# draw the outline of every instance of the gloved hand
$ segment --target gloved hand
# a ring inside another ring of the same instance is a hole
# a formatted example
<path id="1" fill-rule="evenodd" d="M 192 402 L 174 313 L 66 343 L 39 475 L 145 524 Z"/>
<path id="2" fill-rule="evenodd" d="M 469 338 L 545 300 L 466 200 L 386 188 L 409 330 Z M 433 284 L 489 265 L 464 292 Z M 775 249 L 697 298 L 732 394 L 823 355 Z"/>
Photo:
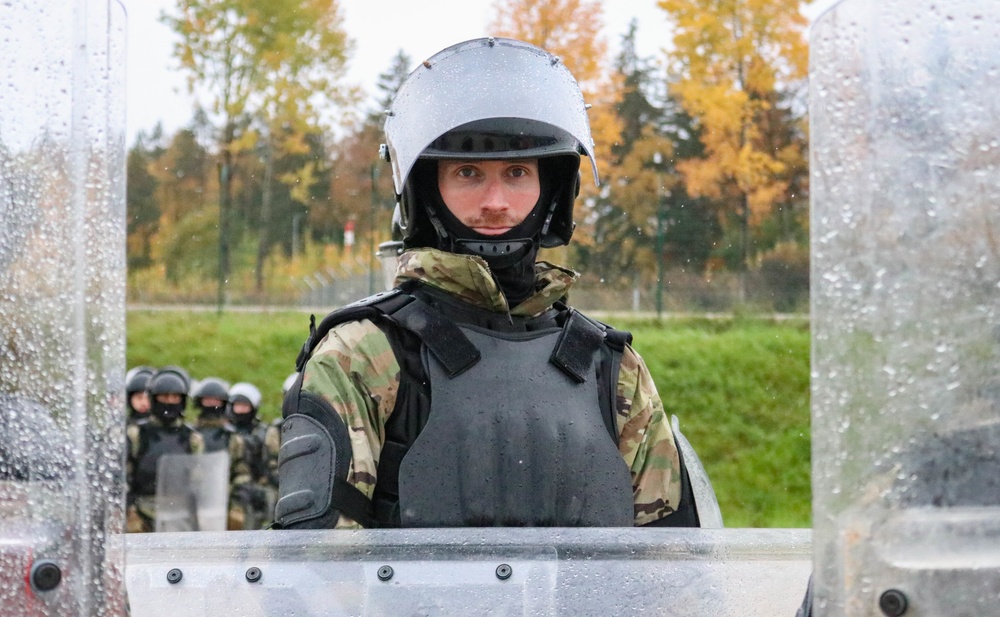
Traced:
<path id="1" fill-rule="evenodd" d="M 267 492 L 264 487 L 250 483 L 246 483 L 235 488 L 233 492 L 233 499 L 247 508 L 257 511 L 263 511 L 267 506 Z"/>

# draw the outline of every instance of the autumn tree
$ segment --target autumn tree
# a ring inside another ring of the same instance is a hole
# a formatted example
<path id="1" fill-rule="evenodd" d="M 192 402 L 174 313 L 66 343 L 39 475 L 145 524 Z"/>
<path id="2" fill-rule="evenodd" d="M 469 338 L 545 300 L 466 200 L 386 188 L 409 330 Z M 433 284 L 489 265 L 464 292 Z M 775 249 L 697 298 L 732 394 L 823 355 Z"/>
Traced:
<path id="1" fill-rule="evenodd" d="M 580 266 L 587 272 L 605 281 L 630 284 L 638 271 L 651 271 L 653 267 L 658 218 L 664 195 L 675 182 L 676 174 L 671 165 L 673 146 L 662 132 L 663 110 L 653 102 L 652 91 L 654 80 L 652 60 L 639 56 L 635 43 L 638 24 L 633 20 L 621 41 L 620 50 L 614 65 L 615 73 L 621 76 L 622 92 L 615 110 L 621 127 L 620 140 L 611 147 L 609 160 L 605 160 L 604 189 L 594 200 L 593 245 L 576 245 Z"/>
<path id="2" fill-rule="evenodd" d="M 175 48 L 175 55 L 187 71 L 191 90 L 211 98 L 211 112 L 218 118 L 219 236 L 219 305 L 223 305 L 225 284 L 230 270 L 229 249 L 234 178 L 239 172 L 239 158 L 256 144 L 258 133 L 251 124 L 254 118 L 264 118 L 272 136 L 274 125 L 301 119 L 303 114 L 311 114 L 320 99 L 339 101 L 345 96 L 339 82 L 351 45 L 343 30 L 339 4 L 336 0 L 178 0 L 175 15 L 163 14 L 162 19 L 181 37 Z"/>
<path id="3" fill-rule="evenodd" d="M 163 129 L 158 125 L 149 137 L 141 131 L 137 137 L 135 144 L 129 149 L 126 166 L 127 182 L 126 208 L 127 222 L 127 265 L 130 270 L 145 268 L 152 264 L 151 248 L 153 239 L 158 229 L 160 210 L 157 198 L 158 182 L 151 172 L 153 162 L 159 157 L 162 149 L 157 145 Z"/>
<path id="4" fill-rule="evenodd" d="M 218 254 L 211 252 L 211 242 L 217 242 L 216 228 L 218 213 L 216 202 L 217 187 L 212 174 L 215 160 L 198 138 L 198 123 L 204 121 L 204 117 L 197 113 L 193 123 L 170 136 L 161 138 L 162 143 L 148 159 L 148 168 L 156 187 L 154 195 L 159 217 L 157 222 L 155 242 L 151 254 L 152 261 L 163 267 L 168 281 L 176 284 L 183 278 L 195 274 L 200 279 L 218 264 Z M 140 187 L 128 186 L 129 208 L 133 208 L 133 199 Z"/>
<path id="5" fill-rule="evenodd" d="M 735 222 L 740 237 L 739 268 L 745 269 L 750 259 L 750 227 L 759 224 L 779 204 L 788 202 L 792 185 L 788 170 L 803 167 L 804 148 L 791 132 L 783 139 L 776 138 L 782 130 L 774 123 L 792 121 L 790 114 L 775 113 L 790 100 L 788 93 L 799 87 L 807 72 L 807 49 L 803 34 L 807 21 L 799 11 L 800 0 L 659 0 L 658 4 L 674 24 L 671 91 L 694 120 L 704 148 L 703 156 L 682 161 L 678 166 L 689 194 L 719 200 L 725 204 L 723 223 L 730 227 Z"/>
<path id="6" fill-rule="evenodd" d="M 362 122 L 337 144 L 334 161 L 334 192 L 338 208 L 324 213 L 317 212 L 310 220 L 316 228 L 342 230 L 347 220 L 356 220 L 358 236 L 365 236 L 369 241 L 366 258 L 373 261 L 373 246 L 376 242 L 389 239 L 391 209 L 395 202 L 390 166 L 378 158 L 379 145 L 385 141 L 383 127 L 385 115 L 397 90 L 415 65 L 410 57 L 401 48 L 391 60 L 386 70 L 379 75 L 376 84 L 376 99 Z"/>

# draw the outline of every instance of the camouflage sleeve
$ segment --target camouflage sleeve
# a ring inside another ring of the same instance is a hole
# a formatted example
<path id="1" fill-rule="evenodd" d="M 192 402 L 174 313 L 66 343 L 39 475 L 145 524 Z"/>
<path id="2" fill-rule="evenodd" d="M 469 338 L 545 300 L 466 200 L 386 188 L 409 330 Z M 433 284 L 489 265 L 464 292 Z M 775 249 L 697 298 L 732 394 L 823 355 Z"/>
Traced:
<path id="1" fill-rule="evenodd" d="M 276 422 L 269 425 L 265 434 L 262 456 L 264 457 L 264 467 L 265 473 L 261 481 L 265 485 L 277 488 L 278 468 L 278 464 L 280 449 L 280 424 Z"/>
<path id="2" fill-rule="evenodd" d="M 652 378 L 642 359 L 631 347 L 627 346 L 622 358 L 617 394 L 617 421 L 619 432 L 619 450 L 630 469 L 633 485 L 635 526 L 640 526 L 665 517 L 675 510 L 680 500 L 681 488 L 679 456 L 668 418 Z"/>
<path id="3" fill-rule="evenodd" d="M 370 320 L 360 320 L 342 324 L 334 328 L 318 346 L 304 369 L 302 389 L 320 396 L 335 410 L 348 428 L 353 455 L 346 479 L 370 498 L 374 490 L 380 453 L 384 438 L 384 428 L 394 406 L 398 389 L 400 368 L 386 337 Z M 358 528 L 357 523 L 342 515 L 336 528 Z"/>
<path id="4" fill-rule="evenodd" d="M 127 424 L 126 431 L 127 449 L 125 467 L 126 465 L 126 488 L 127 494 L 130 498 L 133 491 L 133 479 L 135 460 L 139 446 L 139 427 L 135 424 Z"/>
<path id="5" fill-rule="evenodd" d="M 250 464 L 248 457 L 248 451 L 245 440 L 242 435 L 236 433 L 231 436 L 228 449 L 230 458 L 230 489 L 233 489 L 252 480 L 252 476 Z"/>
<path id="6" fill-rule="evenodd" d="M 200 432 L 192 429 L 189 442 L 191 454 L 201 454 L 205 452 L 205 445 L 204 438 Z"/>

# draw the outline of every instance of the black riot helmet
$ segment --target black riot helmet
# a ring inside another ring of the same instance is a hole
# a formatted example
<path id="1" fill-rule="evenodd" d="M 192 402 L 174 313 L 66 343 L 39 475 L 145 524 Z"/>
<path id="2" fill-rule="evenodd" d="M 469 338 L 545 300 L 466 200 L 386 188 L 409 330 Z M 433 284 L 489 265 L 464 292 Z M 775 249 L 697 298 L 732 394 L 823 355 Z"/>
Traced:
<path id="1" fill-rule="evenodd" d="M 185 370 L 176 366 L 170 366 L 159 369 L 149 380 L 146 390 L 150 397 L 151 405 L 151 415 L 166 421 L 172 421 L 182 416 L 186 405 L 187 398 L 191 385 L 190 378 Z M 181 394 L 181 402 L 176 404 L 159 402 L 155 397 L 159 394 Z"/>
<path id="2" fill-rule="evenodd" d="M 577 81 L 557 57 L 536 46 L 516 40 L 490 37 L 462 42 L 435 54 L 415 69 L 400 86 L 388 111 L 384 128 L 386 141 L 381 154 L 392 163 L 394 184 L 400 208 L 404 244 L 407 248 L 423 246 L 439 247 L 449 234 L 434 210 L 433 200 L 422 198 L 422 184 L 437 185 L 435 160 L 450 159 L 494 160 L 538 158 L 544 199 L 536 241 L 544 248 L 568 244 L 573 232 L 573 205 L 579 189 L 580 154 L 589 156 L 595 183 L 599 183 L 586 105 Z"/>
<path id="3" fill-rule="evenodd" d="M 221 416 L 225 411 L 229 396 L 229 384 L 220 378 L 212 377 L 206 377 L 198 382 L 192 390 L 191 395 L 195 405 L 200 409 L 202 415 L 214 415 Z M 218 407 L 208 407 L 202 401 L 206 398 L 212 398 L 219 399 L 223 404 Z"/>
<path id="4" fill-rule="evenodd" d="M 136 366 L 129 370 L 126 375 L 126 394 L 130 395 L 134 393 L 144 391 L 149 380 L 155 372 L 155 368 L 148 366 Z"/>
<path id="5" fill-rule="evenodd" d="M 69 476 L 72 469 L 73 454 L 68 436 L 53 421 L 50 410 L 37 402 L 14 395 L 0 393 L 0 481 L 12 481 L 59 480 Z"/>
<path id="6" fill-rule="evenodd" d="M 133 395 L 144 392 L 149 381 L 155 372 L 155 368 L 148 366 L 135 366 L 126 373 L 125 385 L 126 393 L 126 403 L 130 418 L 135 419 L 142 418 L 148 416 L 148 409 L 144 412 L 135 408 L 132 401 Z"/>

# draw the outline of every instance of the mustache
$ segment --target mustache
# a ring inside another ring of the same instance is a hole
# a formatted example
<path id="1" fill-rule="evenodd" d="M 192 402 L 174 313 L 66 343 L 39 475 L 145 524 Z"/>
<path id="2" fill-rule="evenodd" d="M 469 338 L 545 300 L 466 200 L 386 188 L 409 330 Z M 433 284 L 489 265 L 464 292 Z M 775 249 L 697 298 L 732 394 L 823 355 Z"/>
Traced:
<path id="1" fill-rule="evenodd" d="M 465 225 L 470 228 L 483 227 L 495 228 L 496 227 L 514 227 L 522 221 L 516 220 L 507 213 L 499 212 L 488 212 L 480 215 L 466 222 Z"/>

